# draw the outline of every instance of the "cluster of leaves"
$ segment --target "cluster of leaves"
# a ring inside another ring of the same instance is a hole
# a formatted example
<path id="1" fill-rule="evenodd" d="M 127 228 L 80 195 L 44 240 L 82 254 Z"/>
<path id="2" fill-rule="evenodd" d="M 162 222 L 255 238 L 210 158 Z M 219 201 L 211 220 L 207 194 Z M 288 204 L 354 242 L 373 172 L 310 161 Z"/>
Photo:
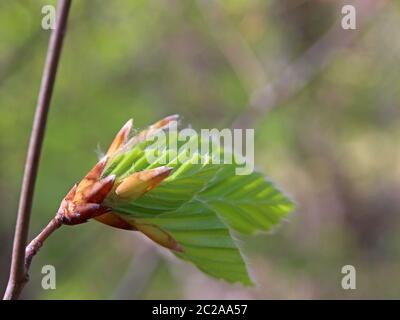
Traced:
<path id="1" fill-rule="evenodd" d="M 235 239 L 235 233 L 248 234 L 268 231 L 285 217 L 293 208 L 291 201 L 260 173 L 254 172 L 248 175 L 235 175 L 236 164 L 216 164 L 212 160 L 216 153 L 191 152 L 203 142 L 198 139 L 189 139 L 171 148 L 169 142 L 171 138 L 175 140 L 177 132 L 170 130 L 163 140 L 158 136 L 157 146 L 164 145 L 162 149 L 153 150 L 154 139 L 141 139 L 124 147 L 112 156 L 102 174 L 102 179 L 115 174 L 117 181 L 121 181 L 135 173 L 165 166 L 173 169 L 168 177 L 150 191 L 138 197 L 123 199 L 112 193 L 104 200 L 104 204 L 112 208 L 114 214 L 136 226 L 138 230 L 148 235 L 152 232 L 151 228 L 160 228 L 175 240 L 179 245 L 179 250 L 173 252 L 180 258 L 193 263 L 207 274 L 232 282 L 240 282 L 247 285 L 252 283 L 242 254 Z M 218 155 L 222 155 L 224 150 L 220 149 Z M 153 156 L 148 156 L 151 151 Z"/>

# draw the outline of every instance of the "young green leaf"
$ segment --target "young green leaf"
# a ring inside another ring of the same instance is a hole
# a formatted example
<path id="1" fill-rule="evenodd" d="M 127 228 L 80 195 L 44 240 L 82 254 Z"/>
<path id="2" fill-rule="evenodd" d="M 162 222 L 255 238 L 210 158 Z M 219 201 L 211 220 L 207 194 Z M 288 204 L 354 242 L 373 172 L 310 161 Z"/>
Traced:
<path id="1" fill-rule="evenodd" d="M 167 135 L 158 135 L 175 117 L 168 117 L 155 124 L 140 134 L 128 140 L 126 130 L 122 129 L 108 153 L 110 157 L 101 177 L 115 176 L 116 185 L 103 202 L 104 206 L 110 208 L 110 212 L 95 218 L 101 222 L 124 229 L 138 230 L 160 244 L 173 250 L 178 257 L 193 263 L 204 272 L 231 282 L 251 283 L 243 257 L 233 237 L 234 232 L 248 234 L 268 231 L 285 217 L 293 208 L 292 202 L 260 174 L 254 172 L 248 175 L 235 175 L 236 164 L 214 164 L 215 156 L 224 156 L 224 150 L 220 149 L 207 152 L 191 152 L 205 141 L 192 137 L 175 145 L 169 142 L 177 140 L 178 131 L 169 129 Z M 162 148 L 154 149 L 155 140 Z"/>

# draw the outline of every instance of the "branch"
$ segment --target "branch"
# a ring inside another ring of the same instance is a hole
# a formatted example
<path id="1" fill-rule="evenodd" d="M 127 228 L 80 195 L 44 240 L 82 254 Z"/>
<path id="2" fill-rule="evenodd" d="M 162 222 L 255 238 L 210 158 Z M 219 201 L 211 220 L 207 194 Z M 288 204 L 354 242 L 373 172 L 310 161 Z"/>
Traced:
<path id="1" fill-rule="evenodd" d="M 59 214 L 57 214 L 40 233 L 37 237 L 34 238 L 26 248 L 25 251 L 25 269 L 28 273 L 33 258 L 37 253 L 40 249 L 46 239 L 56 230 L 61 226 L 63 222 L 63 217 Z"/>
<path id="2" fill-rule="evenodd" d="M 206 22 L 211 34 L 216 40 L 216 44 L 231 66 L 246 91 L 250 95 L 253 91 L 262 87 L 266 81 L 266 74 L 263 66 L 244 38 L 231 22 L 225 14 L 218 1 L 211 1 L 197 0 L 197 5 Z M 222 30 L 217 32 L 214 30 Z"/>
<path id="3" fill-rule="evenodd" d="M 28 278 L 27 270 L 25 260 L 25 249 L 27 241 L 35 183 L 36 179 L 47 119 L 48 112 L 53 89 L 67 21 L 71 0 L 60 0 L 59 2 L 56 23 L 56 27 L 51 34 L 40 88 L 28 151 L 21 190 L 18 213 L 14 238 L 10 275 L 6 291 L 4 297 L 6 300 L 18 298 Z M 39 236 L 37 244 L 42 243 L 40 239 L 45 240 L 56 228 L 49 227 L 52 221 Z M 33 254 L 29 259 L 27 266 L 29 267 Z"/>
<path id="4" fill-rule="evenodd" d="M 326 34 L 308 49 L 302 56 L 282 70 L 279 77 L 259 90 L 257 90 L 251 95 L 249 106 L 238 116 L 232 127 L 241 128 L 248 128 L 254 126 L 255 122 L 260 119 L 273 108 L 279 105 L 294 96 L 307 86 L 314 77 L 331 65 L 340 54 L 347 48 L 354 44 L 360 36 L 360 31 L 343 30 L 339 19 Z M 356 2 L 358 18 L 358 29 L 363 30 L 387 3 L 386 1 L 366 0 L 360 0 Z"/>
<path id="5" fill-rule="evenodd" d="M 138 249 L 133 256 L 127 268 L 126 273 L 122 276 L 119 284 L 116 288 L 111 298 L 120 300 L 129 299 L 133 300 L 142 298 L 142 296 L 152 279 L 159 266 L 163 260 L 161 256 L 157 250 L 155 245 L 146 242 L 145 244 L 141 243 Z"/>

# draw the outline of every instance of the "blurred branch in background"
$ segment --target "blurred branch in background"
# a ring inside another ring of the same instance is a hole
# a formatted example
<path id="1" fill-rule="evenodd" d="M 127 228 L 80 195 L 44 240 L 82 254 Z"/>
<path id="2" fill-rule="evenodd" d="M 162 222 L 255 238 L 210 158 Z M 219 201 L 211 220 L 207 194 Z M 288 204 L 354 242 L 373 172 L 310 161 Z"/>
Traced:
<path id="1" fill-rule="evenodd" d="M 250 104 L 235 121 L 233 127 L 251 128 L 256 121 L 261 118 L 272 109 L 295 95 L 308 85 L 311 80 L 333 62 L 343 50 L 353 44 L 360 36 L 359 30 L 364 31 L 371 20 L 380 10 L 387 1 L 364 0 L 358 0 L 355 5 L 357 9 L 358 25 L 358 31 L 347 30 L 343 30 L 341 26 L 341 18 L 336 22 L 327 33 L 314 44 L 299 58 L 294 62 L 288 64 L 277 79 L 271 82 L 266 84 L 259 90 L 254 91 L 250 96 Z"/>
<path id="2" fill-rule="evenodd" d="M 207 24 L 209 31 L 216 41 L 215 42 L 237 75 L 243 86 L 249 95 L 257 89 L 263 86 L 266 82 L 266 76 L 263 65 L 259 60 L 239 31 L 234 26 L 226 15 L 218 1 L 200 0 L 196 0 L 196 3 Z"/>
<path id="3" fill-rule="evenodd" d="M 28 57 L 30 57 L 32 48 L 36 45 L 42 33 L 41 29 L 30 34 L 29 36 L 21 45 L 10 52 L 0 61 L 0 85 L 2 85 L 5 80 L 11 75 L 15 73 L 22 63 L 27 60 Z"/>
<path id="4" fill-rule="evenodd" d="M 44 42 L 46 33 L 40 28 L 35 28 L 27 37 L 24 41 L 15 48 L 6 53 L 0 60 L 0 86 L 12 75 L 18 72 L 18 69 L 22 67 L 23 64 L 28 64 L 31 60 L 36 47 L 42 45 L 42 39 Z M 75 16 L 70 18 L 70 30 L 79 26 L 82 22 L 82 16 L 85 16 L 90 9 L 91 11 L 91 7 L 89 2 L 85 2 L 81 9 Z"/>
<path id="5" fill-rule="evenodd" d="M 112 299 L 139 299 L 146 289 L 151 281 L 155 272 L 163 260 L 161 255 L 159 254 L 155 245 L 149 242 L 141 241 L 138 252 L 136 250 L 126 270 L 126 272 L 121 278 L 120 282 L 116 287 L 113 294 Z"/>

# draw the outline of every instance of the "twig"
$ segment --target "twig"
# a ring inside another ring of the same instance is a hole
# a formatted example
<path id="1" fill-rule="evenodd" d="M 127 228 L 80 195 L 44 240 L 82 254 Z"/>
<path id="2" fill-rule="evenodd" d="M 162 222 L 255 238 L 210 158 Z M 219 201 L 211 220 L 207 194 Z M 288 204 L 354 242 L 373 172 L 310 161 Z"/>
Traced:
<path id="1" fill-rule="evenodd" d="M 40 249 L 45 240 L 56 230 L 61 226 L 63 222 L 63 217 L 59 214 L 57 214 L 40 233 L 39 235 L 32 240 L 26 248 L 25 251 L 25 270 L 28 271 L 30 267 L 33 258 L 37 253 Z"/>
<path id="2" fill-rule="evenodd" d="M 25 167 L 23 181 L 21 191 L 13 246 L 11 267 L 9 280 L 5 294 L 3 299 L 17 299 L 28 279 L 27 270 L 25 266 L 29 266 L 34 253 L 29 257 L 29 263 L 25 264 L 25 251 L 28 235 L 33 196 L 40 157 L 47 119 L 48 112 L 53 89 L 67 21 L 71 0 L 60 0 L 59 2 L 55 29 L 52 33 L 50 39 L 36 109 Z M 38 244 L 42 242 L 55 230 L 58 222 L 52 221 L 39 236 Z"/>

